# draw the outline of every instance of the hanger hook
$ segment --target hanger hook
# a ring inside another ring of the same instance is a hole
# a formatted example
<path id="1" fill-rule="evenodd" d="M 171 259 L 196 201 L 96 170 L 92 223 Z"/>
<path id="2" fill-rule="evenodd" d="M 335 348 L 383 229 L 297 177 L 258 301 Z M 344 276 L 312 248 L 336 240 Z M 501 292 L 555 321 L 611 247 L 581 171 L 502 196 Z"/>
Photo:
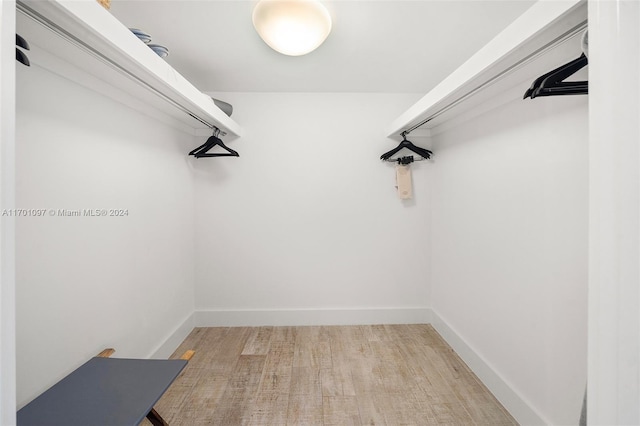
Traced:
<path id="1" fill-rule="evenodd" d="M 404 141 L 405 139 L 406 141 L 406 135 L 410 132 L 407 132 L 406 130 L 402 132 L 401 135 Z"/>

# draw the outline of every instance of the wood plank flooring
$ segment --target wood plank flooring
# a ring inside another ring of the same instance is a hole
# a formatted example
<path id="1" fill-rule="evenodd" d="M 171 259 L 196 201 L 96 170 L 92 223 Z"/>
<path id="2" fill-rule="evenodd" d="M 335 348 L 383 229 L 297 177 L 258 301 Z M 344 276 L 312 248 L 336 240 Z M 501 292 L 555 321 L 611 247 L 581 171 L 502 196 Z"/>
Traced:
<path id="1" fill-rule="evenodd" d="M 189 364 L 155 407 L 170 425 L 218 425 L 225 426 L 248 425 L 341 425 L 492 425 L 518 425 L 515 421 L 430 325 L 373 325 L 367 326 L 251 327 L 215 328 L 195 328 L 171 357 L 176 359 L 189 348 L 196 351 Z"/>

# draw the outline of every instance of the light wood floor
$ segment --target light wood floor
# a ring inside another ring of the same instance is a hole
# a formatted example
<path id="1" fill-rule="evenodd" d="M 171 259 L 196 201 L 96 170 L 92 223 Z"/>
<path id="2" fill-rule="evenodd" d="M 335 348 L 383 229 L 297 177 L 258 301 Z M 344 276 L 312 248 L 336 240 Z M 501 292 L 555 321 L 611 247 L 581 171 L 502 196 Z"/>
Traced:
<path id="1" fill-rule="evenodd" d="M 185 350 L 194 349 L 196 353 L 182 374 L 173 384 L 156 406 L 157 411 L 172 425 L 341 425 L 517 425 L 515 421 L 430 325 L 374 325 L 370 326 L 196 328 L 176 351 L 173 357 L 179 357 Z"/>

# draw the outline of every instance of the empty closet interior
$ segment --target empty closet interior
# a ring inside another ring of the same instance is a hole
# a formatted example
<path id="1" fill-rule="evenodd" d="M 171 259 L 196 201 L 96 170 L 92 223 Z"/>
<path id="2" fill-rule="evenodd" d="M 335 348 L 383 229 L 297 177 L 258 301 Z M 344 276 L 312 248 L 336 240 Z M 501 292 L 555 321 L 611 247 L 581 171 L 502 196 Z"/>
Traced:
<path id="1" fill-rule="evenodd" d="M 191 69 L 174 69 L 169 58 L 206 51 L 175 46 L 166 60 L 157 56 L 126 29 L 137 25 L 151 33 L 171 23 L 170 2 L 112 2 L 110 12 L 95 2 L 18 1 L 16 31 L 29 43 L 28 66 L 16 62 L 16 206 L 43 212 L 16 219 L 17 406 L 21 407 L 104 347 L 115 347 L 121 357 L 168 357 L 194 327 L 279 325 L 432 324 L 521 424 L 577 424 L 587 381 L 588 159 L 588 95 L 522 97 L 537 78 L 582 56 L 587 25 L 587 2 L 486 2 L 488 7 L 510 9 L 500 27 L 427 88 L 383 90 L 360 88 L 325 89 L 319 81 L 312 91 L 288 90 L 219 89 L 215 81 L 232 73 L 192 83 L 190 75 L 199 65 L 194 55 Z M 398 198 L 395 163 L 379 159 L 404 139 L 433 154 L 423 161 L 404 160 L 411 174 L 412 198 Z M 358 30 L 356 22 L 346 26 L 337 15 L 334 36 Z M 567 81 L 588 82 L 588 65 L 576 71 Z M 390 2 L 346 2 L 366 19 L 366 4 Z M 220 110 L 211 97 L 234 105 L 231 117 Z M 399 67 L 409 67 L 421 51 L 408 51 Z M 143 20 L 142 5 L 166 9 Z M 227 14 L 233 2 L 208 2 Z M 228 155 L 207 158 L 196 147 Z M 186 2 L 185 11 L 202 2 Z M 303 75 L 304 67 L 287 59 Z"/>

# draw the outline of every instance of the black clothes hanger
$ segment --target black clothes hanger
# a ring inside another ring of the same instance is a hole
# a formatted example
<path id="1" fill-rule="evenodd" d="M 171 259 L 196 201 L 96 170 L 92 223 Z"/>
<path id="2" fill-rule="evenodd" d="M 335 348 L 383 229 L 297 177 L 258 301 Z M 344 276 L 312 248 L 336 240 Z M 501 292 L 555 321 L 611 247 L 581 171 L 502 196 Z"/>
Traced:
<path id="1" fill-rule="evenodd" d="M 30 48 L 28 44 L 25 39 L 18 34 L 16 34 L 16 45 L 26 50 L 30 50 Z"/>
<path id="2" fill-rule="evenodd" d="M 30 62 L 26 54 L 16 47 L 16 60 L 27 66 L 30 66 Z M 20 47 L 26 50 L 30 50 L 30 48 L 28 44 L 24 38 L 17 34 L 16 35 L 16 46 Z"/>
<path id="3" fill-rule="evenodd" d="M 413 157 L 410 162 L 408 157 L 403 157 L 397 160 L 390 160 L 391 156 L 392 156 L 399 151 L 404 148 L 408 149 L 421 156 L 426 159 L 429 159 L 432 154 L 431 151 L 417 146 L 412 143 L 406 139 L 406 132 L 403 132 L 402 135 L 403 139 L 397 147 L 381 155 L 380 159 L 384 161 L 397 161 L 401 164 L 407 164 L 413 161 Z M 408 162 L 404 163 L 400 160 L 406 161 Z"/>
<path id="4" fill-rule="evenodd" d="M 534 81 L 529 89 L 525 93 L 523 99 L 529 97 L 532 99 L 539 96 L 552 96 L 563 95 L 588 94 L 588 81 L 580 81 L 564 82 L 564 80 L 588 64 L 588 60 L 584 52 L 580 57 L 549 72 L 539 77 Z"/>
<path id="5" fill-rule="evenodd" d="M 221 139 L 216 136 L 219 134 L 219 129 L 217 129 L 212 136 L 208 138 L 206 142 L 193 150 L 188 154 L 197 157 L 195 158 L 212 157 L 217 157 L 230 156 L 239 157 L 239 153 L 232 149 L 227 147 Z M 209 150 L 215 146 L 220 146 L 228 152 L 226 153 L 208 153 Z"/>

